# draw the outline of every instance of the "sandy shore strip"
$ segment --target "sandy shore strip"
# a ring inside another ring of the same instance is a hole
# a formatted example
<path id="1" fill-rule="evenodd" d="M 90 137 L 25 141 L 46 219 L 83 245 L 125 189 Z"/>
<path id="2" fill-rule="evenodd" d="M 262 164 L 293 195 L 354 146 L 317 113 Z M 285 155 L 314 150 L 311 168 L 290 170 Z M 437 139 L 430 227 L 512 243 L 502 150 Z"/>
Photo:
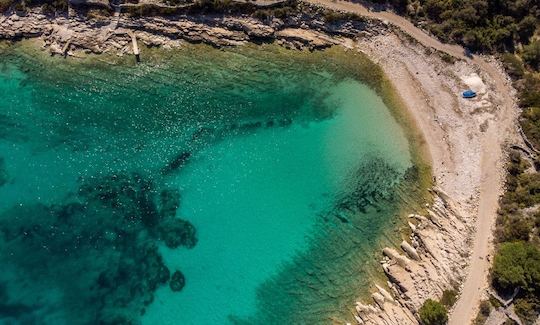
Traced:
<path id="1" fill-rule="evenodd" d="M 348 25 L 327 28 L 311 16 L 307 21 L 298 20 L 292 24 L 273 22 L 269 24 L 247 17 L 182 18 L 174 21 L 163 18 L 151 17 L 136 19 L 123 17 L 116 22 L 106 25 L 60 17 L 51 19 L 37 13 L 30 13 L 27 17 L 5 16 L 0 17 L 0 36 L 7 39 L 39 37 L 51 53 L 76 56 L 81 52 L 129 54 L 133 48 L 132 42 L 133 36 L 147 45 L 169 47 L 179 46 L 181 40 L 210 43 L 215 46 L 235 46 L 262 39 L 273 39 L 287 47 L 316 49 L 337 44 L 363 52 L 381 66 L 396 89 L 424 137 L 431 160 L 436 186 L 434 190 L 435 199 L 427 215 L 410 215 L 412 234 L 399 248 L 387 248 L 384 252 L 383 268 L 390 281 L 375 286 L 372 304 L 358 302 L 354 316 L 360 324 L 417 324 L 415 312 L 427 298 L 439 298 L 444 290 L 464 284 L 460 298 L 450 319 L 451 324 L 466 324 L 475 316 L 480 297 L 487 286 L 487 273 L 490 265 L 489 256 L 492 246 L 490 241 L 499 195 L 502 189 L 505 172 L 503 165 L 505 157 L 503 149 L 508 142 L 518 143 L 516 124 L 518 111 L 513 100 L 515 96 L 509 81 L 496 62 L 488 62 L 484 59 L 464 60 L 457 47 L 439 48 L 439 43 L 423 36 L 415 37 L 416 29 L 408 36 L 399 29 L 381 22 L 366 21 L 360 27 Z M 476 88 L 480 96 L 473 100 L 461 99 L 460 92 L 468 88 Z M 431 47 L 449 52 L 459 58 L 454 62 Z"/>
<path id="2" fill-rule="evenodd" d="M 412 223 L 413 232 L 410 241 L 418 253 L 418 257 L 407 253 L 406 249 L 395 251 L 397 255 L 386 257 L 383 267 L 391 279 L 391 289 L 396 283 L 403 300 L 399 303 L 379 299 L 382 294 L 374 296 L 378 309 L 368 309 L 360 303 L 360 319 L 366 324 L 416 324 L 414 313 L 427 298 L 439 299 L 444 290 L 460 286 L 460 299 L 451 314 L 450 324 L 467 324 L 474 318 L 481 296 L 487 287 L 487 273 L 490 266 L 491 236 L 505 173 L 503 148 L 509 143 L 518 142 L 516 124 L 518 111 L 513 104 L 505 107 L 508 92 L 502 92 L 491 76 L 474 63 L 458 60 L 452 64 L 447 63 L 438 55 L 398 33 L 390 33 L 357 42 L 358 49 L 380 64 L 409 109 L 417 125 L 423 132 L 432 161 L 433 174 L 438 192 L 435 202 L 426 216 L 411 216 L 420 223 Z M 480 96 L 474 100 L 461 99 L 460 92 L 466 89 L 476 87 Z"/>

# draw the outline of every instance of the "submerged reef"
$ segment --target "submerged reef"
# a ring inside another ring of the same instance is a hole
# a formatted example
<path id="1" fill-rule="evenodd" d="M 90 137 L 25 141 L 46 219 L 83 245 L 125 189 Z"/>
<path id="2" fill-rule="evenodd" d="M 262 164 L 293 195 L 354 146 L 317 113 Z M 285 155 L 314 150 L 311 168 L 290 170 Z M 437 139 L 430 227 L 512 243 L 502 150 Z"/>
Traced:
<path id="1" fill-rule="evenodd" d="M 335 207 L 338 212 L 357 212 L 366 213 L 369 207 L 375 208 L 378 212 L 381 210 L 380 205 L 386 204 L 393 199 L 395 186 L 400 182 L 400 173 L 394 168 L 381 158 L 372 158 L 359 166 L 350 178 L 348 188 L 352 190 L 345 192 L 338 196 L 336 200 Z M 342 216 L 339 220 L 343 221 Z"/>
<path id="2" fill-rule="evenodd" d="M 185 278 L 183 274 L 179 271 L 175 271 L 172 276 L 169 284 L 172 291 L 181 291 L 185 285 Z"/>
<path id="3" fill-rule="evenodd" d="M 158 250 L 156 242 L 163 239 L 170 248 L 184 246 L 191 249 L 197 243 L 196 232 L 192 224 L 176 217 L 180 196 L 177 190 L 167 189 L 158 189 L 152 180 L 136 172 L 91 178 L 82 180 L 78 191 L 60 205 L 22 204 L 15 206 L 0 216 L 0 232 L 1 240 L 0 255 L 7 269 L 0 279 L 0 295 L 5 297 L 0 305 L 0 322 L 6 319 L 18 322 L 40 320 L 40 310 L 54 308 L 59 317 L 71 324 L 137 324 L 137 318 L 153 300 L 155 290 L 170 281 L 171 290 L 180 291 L 186 282 L 181 272 L 176 271 L 171 280 L 171 274 Z M 47 299 L 32 293 L 51 294 Z M 8 284 L 14 287 L 7 291 Z"/>
<path id="4" fill-rule="evenodd" d="M 162 174 L 169 174 L 175 171 L 180 169 L 186 164 L 188 159 L 192 156 L 190 152 L 183 152 L 173 158 L 162 170 Z"/>
<path id="5" fill-rule="evenodd" d="M 8 175 L 5 164 L 5 161 L 3 157 L 0 157 L 0 187 L 4 185 L 8 182 Z"/>
<path id="6" fill-rule="evenodd" d="M 369 288 L 370 277 L 358 276 L 371 271 L 365 258 L 373 252 L 373 247 L 378 244 L 379 236 L 388 225 L 380 220 L 399 213 L 400 205 L 409 200 L 409 195 L 416 195 L 415 188 L 419 185 L 418 170 L 409 168 L 404 170 L 387 162 L 379 156 L 367 157 L 352 172 L 343 191 L 334 195 L 332 207 L 321 215 L 320 232 L 311 237 L 308 250 L 295 256 L 294 260 L 284 265 L 278 274 L 261 285 L 257 292 L 258 311 L 256 315 L 246 318 L 232 317 L 233 323 L 242 325 L 255 324 L 327 324 L 329 319 L 339 319 L 343 301 L 353 301 L 358 298 L 359 288 Z"/>

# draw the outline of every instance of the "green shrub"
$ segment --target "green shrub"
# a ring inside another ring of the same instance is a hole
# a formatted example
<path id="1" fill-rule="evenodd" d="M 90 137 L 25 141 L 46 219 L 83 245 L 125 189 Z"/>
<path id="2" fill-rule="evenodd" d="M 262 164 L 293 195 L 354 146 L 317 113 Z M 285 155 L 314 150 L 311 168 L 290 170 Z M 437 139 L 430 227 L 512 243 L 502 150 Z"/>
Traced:
<path id="1" fill-rule="evenodd" d="M 445 62 L 450 64 L 454 64 L 456 60 L 453 56 L 446 53 L 442 53 L 441 55 L 441 59 Z"/>
<path id="2" fill-rule="evenodd" d="M 419 310 L 419 316 L 422 324 L 427 325 L 442 325 L 447 323 L 448 319 L 448 314 L 447 310 L 444 305 L 438 302 L 431 299 L 427 299 Z"/>
<path id="3" fill-rule="evenodd" d="M 273 10 L 273 15 L 274 17 L 282 19 L 294 13 L 295 9 L 287 6 L 288 7 L 277 8 Z"/>
<path id="4" fill-rule="evenodd" d="M 271 15 L 269 10 L 261 9 L 257 9 L 252 15 L 253 17 L 261 20 L 265 20 L 269 18 Z"/>
<path id="5" fill-rule="evenodd" d="M 446 42 L 458 42 L 474 50 L 490 52 L 508 50 L 514 50 L 516 40 L 526 44 L 533 34 L 538 23 L 538 8 L 532 5 L 532 1 L 497 1 L 475 0 L 466 1 L 428 0 L 408 1 L 414 4 L 415 10 L 409 10 L 416 20 L 421 20 L 432 33 Z"/>
<path id="6" fill-rule="evenodd" d="M 490 304 L 496 309 L 501 307 L 503 306 L 499 300 L 494 297 L 495 296 L 490 295 L 489 300 Z"/>
<path id="7" fill-rule="evenodd" d="M 537 301 L 533 298 L 529 299 L 521 298 L 516 300 L 514 303 L 514 309 L 516 313 L 523 323 L 527 325 L 532 325 L 537 318 L 540 310 L 540 306 Z"/>
<path id="8" fill-rule="evenodd" d="M 16 2 L 13 8 L 17 13 L 23 13 L 27 12 L 28 8 L 23 4 L 25 3 L 20 2 Z"/>
<path id="9" fill-rule="evenodd" d="M 0 13 L 2 13 L 8 10 L 11 5 L 13 5 L 14 1 L 12 0 L 0 0 Z"/>
<path id="10" fill-rule="evenodd" d="M 264 20 L 269 18 L 274 17 L 282 19 L 295 13 L 295 8 L 287 6 L 286 7 L 271 9 L 258 9 L 253 12 L 252 16 L 259 19 Z"/>
<path id="11" fill-rule="evenodd" d="M 443 291 L 443 294 L 440 301 L 444 306 L 448 307 L 448 308 L 453 306 L 457 300 L 457 294 L 456 290 L 452 289 L 448 290 Z"/>
<path id="12" fill-rule="evenodd" d="M 523 58 L 526 63 L 537 71 L 540 67 L 540 41 L 535 40 L 528 45 L 524 47 L 523 54 Z"/>
<path id="13" fill-rule="evenodd" d="M 359 15 L 352 13 L 347 13 L 331 10 L 325 10 L 323 14 L 323 18 L 327 23 L 331 23 L 339 21 L 358 20 L 362 20 L 362 19 Z"/>
<path id="14" fill-rule="evenodd" d="M 485 323 L 491 312 L 491 305 L 489 301 L 488 300 L 484 300 L 480 302 L 480 307 L 477 315 L 473 323 L 476 325 L 481 325 Z"/>
<path id="15" fill-rule="evenodd" d="M 494 259 L 492 274 L 493 283 L 496 288 L 505 292 L 511 292 L 516 288 L 520 288 L 528 292 L 533 292 L 540 293 L 540 250 L 532 244 L 520 241 L 520 242 L 503 243 L 499 248 Z"/>
<path id="16" fill-rule="evenodd" d="M 538 107 L 531 107 L 524 109 L 521 113 L 521 118 L 520 123 L 523 130 L 528 140 L 532 142 L 535 147 L 540 145 L 540 106 Z"/>
<path id="17" fill-rule="evenodd" d="M 502 62 L 505 68 L 505 69 L 510 76 L 515 79 L 520 79 L 524 76 L 525 72 L 525 70 L 522 61 L 515 55 L 510 53 L 506 53 L 501 56 L 501 58 Z"/>
<path id="18" fill-rule="evenodd" d="M 483 316 L 487 317 L 490 315 L 491 311 L 491 305 L 489 301 L 487 300 L 483 300 L 482 302 L 481 300 L 479 311 Z"/>
<path id="19" fill-rule="evenodd" d="M 520 83 L 519 87 L 519 103 L 521 107 L 540 107 L 540 77 L 537 75 L 531 73 L 527 73 L 524 78 Z"/>
<path id="20" fill-rule="evenodd" d="M 536 29 L 537 23 L 537 18 L 532 15 L 528 15 L 517 24 L 517 31 L 520 41 L 524 43 L 527 43 L 528 41 L 533 35 Z"/>
<path id="21" fill-rule="evenodd" d="M 503 222 L 498 224 L 501 226 L 496 228 L 495 235 L 497 242 L 505 242 L 522 240 L 523 241 L 528 241 L 529 239 L 532 228 L 532 224 L 527 217 L 522 214 L 518 214 L 514 215 L 503 216 L 498 222 L 503 219 Z"/>

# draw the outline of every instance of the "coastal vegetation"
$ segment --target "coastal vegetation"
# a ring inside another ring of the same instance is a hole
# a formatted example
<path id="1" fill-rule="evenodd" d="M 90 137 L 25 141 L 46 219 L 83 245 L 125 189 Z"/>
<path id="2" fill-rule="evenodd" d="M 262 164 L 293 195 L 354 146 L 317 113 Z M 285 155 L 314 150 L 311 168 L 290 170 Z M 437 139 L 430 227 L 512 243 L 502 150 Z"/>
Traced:
<path id="1" fill-rule="evenodd" d="M 525 294 L 530 293 L 534 294 L 540 292 L 540 249 L 523 241 L 516 241 L 514 242 L 506 242 L 500 245 L 498 253 L 494 260 L 492 274 L 494 286 L 502 292 L 512 292 L 517 289 L 522 290 Z"/>
<path id="2" fill-rule="evenodd" d="M 36 7 L 40 7 L 43 14 L 50 15 L 60 13 L 67 13 L 69 6 L 68 0 L 19 0 L 21 1 L 13 0 L 0 0 L 0 12 L 3 12 L 7 10 L 11 7 L 18 13 L 25 13 L 29 8 Z"/>
<path id="3" fill-rule="evenodd" d="M 529 0 L 519 1 L 491 1 L 481 0 L 469 1 L 417 0 L 409 0 L 405 7 L 403 1 L 398 1 L 398 8 L 406 7 L 406 14 L 418 23 L 423 25 L 433 34 L 445 42 L 456 42 L 476 51 L 490 52 L 514 50 L 517 44 L 528 44 L 536 29 L 540 11 L 537 2 Z"/>
<path id="4" fill-rule="evenodd" d="M 520 126 L 530 147 L 524 151 L 511 151 L 509 155 L 505 194 L 501 197 L 495 233 L 497 248 L 491 275 L 493 286 L 501 295 L 508 297 L 516 293 L 514 304 L 516 313 L 525 324 L 533 323 L 540 312 L 540 293 L 538 283 L 540 283 L 540 212 L 538 208 L 540 201 L 540 158 L 536 149 L 540 148 L 540 41 L 535 37 L 540 21 L 540 9 L 537 2 L 528 0 L 520 1 L 483 1 L 397 0 L 388 2 L 401 12 L 445 42 L 461 44 L 472 51 L 495 54 L 500 57 L 518 92 L 519 104 L 521 108 Z M 487 319 L 496 300 L 482 302 L 479 314 L 474 323 L 481 324 Z"/>
<path id="5" fill-rule="evenodd" d="M 444 325 L 448 320 L 448 314 L 447 310 L 443 304 L 439 302 L 435 301 L 431 299 L 427 299 L 419 310 L 419 316 L 421 321 L 423 325 Z"/>
<path id="6" fill-rule="evenodd" d="M 513 46 L 504 49 L 500 56 L 506 70 L 513 80 L 513 84 L 518 93 L 518 102 L 521 109 L 520 124 L 528 148 L 519 151 L 511 150 L 507 164 L 506 191 L 501 198 L 495 232 L 495 239 L 498 244 L 491 275 L 494 288 L 505 297 L 515 294 L 514 309 L 524 324 L 532 324 L 540 313 L 540 212 L 538 208 L 540 201 L 540 161 L 537 150 L 540 146 L 540 43 L 533 35 L 538 25 L 538 8 L 526 0 L 519 5 L 529 5 L 531 9 L 522 26 L 529 25 L 518 37 L 513 36 Z M 511 27 L 515 31 L 519 32 L 519 28 Z"/>
<path id="7" fill-rule="evenodd" d="M 13 1 L 11 0 L 0 0 L 0 12 L 3 12 L 7 10 L 13 3 Z"/>
<path id="8" fill-rule="evenodd" d="M 499 56 L 517 91 L 519 105 L 521 109 L 520 125 L 529 148 L 510 151 L 509 155 L 505 194 L 501 197 L 495 233 L 497 248 L 491 275 L 493 286 L 501 296 L 508 298 L 515 292 L 514 307 L 516 313 L 525 324 L 530 324 L 537 318 L 540 311 L 540 296 L 538 288 L 540 269 L 539 251 L 540 247 L 540 210 L 540 158 L 538 148 L 540 148 L 540 41 L 538 37 L 540 22 L 540 8 L 538 2 L 529 0 L 517 1 L 493 1 L 477 0 L 473 1 L 411 0 L 372 0 L 373 6 L 389 5 L 444 42 L 460 44 L 472 52 L 494 54 Z M 491 306 L 502 307 L 496 299 L 482 301 L 475 324 L 483 324 L 491 312 Z"/>
<path id="9" fill-rule="evenodd" d="M 443 294 L 440 301 L 445 307 L 450 308 L 456 303 L 457 299 L 457 291 L 453 289 L 449 289 L 451 290 L 447 290 L 443 291 Z"/>
<path id="10" fill-rule="evenodd" d="M 492 306 L 489 300 L 484 300 L 480 302 L 480 306 L 479 311 L 476 318 L 474 319 L 473 324 L 475 325 L 479 325 L 484 324 L 491 313 L 492 307 Z"/>

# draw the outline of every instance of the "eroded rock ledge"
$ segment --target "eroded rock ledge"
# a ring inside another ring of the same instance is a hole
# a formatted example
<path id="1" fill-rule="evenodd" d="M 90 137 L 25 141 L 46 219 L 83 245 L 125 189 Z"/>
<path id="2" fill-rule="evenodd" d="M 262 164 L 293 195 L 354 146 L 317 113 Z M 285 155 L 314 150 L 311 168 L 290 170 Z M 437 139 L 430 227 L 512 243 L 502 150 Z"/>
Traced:
<path id="1" fill-rule="evenodd" d="M 23 16 L 15 14 L 0 16 L 0 39 L 14 40 L 24 38 L 42 38 L 44 45 L 52 54 L 73 55 L 78 51 L 98 54 L 109 52 L 121 55 L 133 53 L 132 36 L 148 46 L 161 46 L 168 47 L 179 46 L 182 40 L 194 43 L 205 43 L 217 47 L 242 45 L 252 41 L 258 43 L 275 41 L 286 47 L 300 49 L 320 49 L 339 43 L 341 37 L 353 38 L 363 34 L 370 34 L 378 31 L 379 22 L 367 20 L 339 20 L 330 24 L 325 22 L 320 9 L 306 5 L 299 13 L 281 19 L 275 18 L 257 19 L 248 14 L 200 15 L 181 15 L 166 17 L 130 17 L 123 15 L 109 17 L 104 20 L 89 19 L 74 12 L 68 17 L 52 17 L 41 14 L 40 9 L 34 9 Z"/>
<path id="2" fill-rule="evenodd" d="M 383 251 L 384 257 L 381 263 L 385 273 L 389 279 L 385 288 L 379 285 L 375 285 L 376 290 L 372 295 L 373 303 L 369 304 L 357 302 L 355 318 L 358 324 L 418 324 L 415 313 L 426 299 L 441 296 L 444 291 L 461 282 L 467 265 L 468 242 L 461 240 L 465 234 L 470 234 L 473 229 L 466 225 L 454 203 L 447 195 L 440 190 L 434 190 L 434 203 L 427 210 L 427 215 L 409 214 L 409 223 L 412 232 L 408 240 L 402 241 L 400 249 L 387 247 Z"/>

